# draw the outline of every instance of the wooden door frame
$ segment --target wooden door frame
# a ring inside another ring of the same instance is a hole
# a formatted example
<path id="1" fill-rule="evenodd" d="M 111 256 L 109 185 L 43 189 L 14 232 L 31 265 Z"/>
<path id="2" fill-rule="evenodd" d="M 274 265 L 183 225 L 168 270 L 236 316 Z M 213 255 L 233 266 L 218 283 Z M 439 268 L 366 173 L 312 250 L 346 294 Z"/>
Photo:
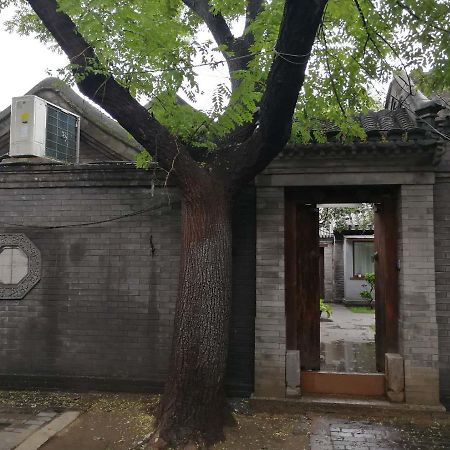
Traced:
<path id="1" fill-rule="evenodd" d="M 297 285 L 296 295 L 297 299 L 297 341 L 301 356 L 301 368 L 305 370 L 320 370 L 320 311 L 319 307 L 320 289 L 319 262 L 319 214 L 316 205 L 298 203 L 296 210 L 297 239 L 296 244 L 296 263 Z M 309 324 L 302 327 L 301 324 Z"/>
<path id="2" fill-rule="evenodd" d="M 375 290 L 376 330 L 376 358 L 377 370 L 382 373 L 385 369 L 385 353 L 398 353 L 399 291 L 398 280 L 398 237 L 397 200 L 391 196 L 387 196 L 375 205 L 375 237 L 374 241 L 375 247 L 375 271 L 376 275 Z M 377 302 L 377 298 L 383 300 Z"/>
<path id="3" fill-rule="evenodd" d="M 382 291 L 378 289 L 378 298 L 385 298 L 387 302 L 379 302 L 376 312 L 376 328 L 378 329 L 376 346 L 377 350 L 377 364 L 379 370 L 384 370 L 384 353 L 398 350 L 398 326 L 399 294 L 398 289 L 397 256 L 398 229 L 397 224 L 398 209 L 397 205 L 398 193 L 398 187 L 392 186 L 356 187 L 346 186 L 344 187 L 319 187 L 297 188 L 285 188 L 285 282 L 286 340 L 287 350 L 300 350 L 300 346 L 298 329 L 301 325 L 299 318 L 297 251 L 297 243 L 299 236 L 297 217 L 298 206 L 302 204 L 313 205 L 320 203 L 374 203 L 385 211 L 389 211 L 390 219 L 378 217 L 385 221 L 384 228 L 391 231 L 389 237 L 380 248 L 383 254 L 380 262 L 386 266 L 386 249 L 391 248 L 396 249 L 388 255 L 389 261 L 388 277 L 391 289 Z"/>
<path id="4" fill-rule="evenodd" d="M 319 299 L 320 292 L 319 261 L 319 247 L 318 212 L 315 206 L 304 202 L 298 202 L 295 196 L 287 192 L 285 199 L 285 245 L 286 321 L 286 350 L 299 350 L 302 355 L 301 364 L 302 369 L 315 370 L 320 370 L 320 322 Z M 297 300 L 300 296 L 307 299 L 306 303 Z M 306 237 L 299 231 L 303 228 L 306 232 Z M 308 323 L 308 327 L 299 326 L 303 323 Z M 317 302 L 317 311 L 313 306 Z M 316 263 L 311 264 L 311 260 L 318 262 Z M 313 270 L 316 265 L 318 270 Z"/>

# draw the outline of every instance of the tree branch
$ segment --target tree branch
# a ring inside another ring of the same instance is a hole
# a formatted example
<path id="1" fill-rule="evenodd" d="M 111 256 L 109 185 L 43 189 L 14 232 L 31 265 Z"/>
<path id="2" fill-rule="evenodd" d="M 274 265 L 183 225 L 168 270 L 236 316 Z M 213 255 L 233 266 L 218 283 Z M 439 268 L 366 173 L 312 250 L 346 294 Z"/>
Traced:
<path id="1" fill-rule="evenodd" d="M 283 145 L 289 137 L 291 129 L 291 123 L 299 92 L 304 82 L 306 68 L 326 4 L 326 0 L 286 0 L 284 12 L 277 43 L 275 49 L 275 57 L 268 76 L 267 85 L 261 104 L 261 114 L 260 127 L 265 141 L 277 143 L 284 140 Z"/>
<path id="2" fill-rule="evenodd" d="M 246 11 L 246 19 L 245 28 L 247 28 L 255 19 L 261 10 L 262 10 L 263 0 L 247 0 Z"/>
<path id="3" fill-rule="evenodd" d="M 259 127 L 248 141 L 243 144 L 234 159 L 232 172 L 233 186 L 238 186 L 248 182 L 258 173 L 265 168 L 284 146 L 290 137 L 293 116 L 299 92 L 303 84 L 308 60 L 311 52 L 322 17 L 327 0 L 286 0 L 283 16 L 275 51 L 275 56 L 269 73 L 265 92 L 261 102 Z"/>
<path id="4" fill-rule="evenodd" d="M 430 21 L 425 20 L 415 12 L 414 12 L 410 6 L 405 3 L 401 1 L 396 1 L 396 4 L 405 11 L 411 16 L 418 21 L 423 23 L 439 31 L 446 33 L 450 33 L 450 29 L 446 29 L 434 24 L 429 22 Z"/>
<path id="5" fill-rule="evenodd" d="M 263 0 L 247 0 L 246 9 L 246 19 L 245 23 L 244 32 L 242 36 L 237 40 L 241 40 L 244 48 L 249 52 L 250 47 L 255 42 L 253 33 L 247 31 L 248 28 L 256 18 L 261 11 L 263 7 Z M 248 59 L 245 63 L 248 64 Z"/>
<path id="6" fill-rule="evenodd" d="M 249 51 L 249 43 L 243 38 L 236 39 L 233 35 L 229 27 L 224 18 L 221 14 L 213 14 L 208 0 L 182 0 L 184 4 L 197 14 L 205 23 L 212 34 L 216 42 L 220 46 L 225 46 L 226 50 L 222 52 L 229 68 L 230 74 L 235 71 L 245 69 L 250 58 Z M 231 76 L 232 91 L 238 86 L 239 82 Z"/>
<path id="7" fill-rule="evenodd" d="M 70 62 L 73 66 L 73 72 L 77 80 L 77 84 L 81 92 L 104 109 L 145 148 L 166 171 L 172 170 L 180 183 L 188 183 L 186 170 L 177 170 L 188 166 L 192 171 L 192 175 L 199 170 L 186 150 L 166 128 L 161 124 L 141 105 L 130 94 L 127 89 L 122 86 L 108 73 L 102 68 L 93 48 L 78 31 L 71 18 L 59 9 L 55 0 L 27 0 L 30 5 L 68 57 Z M 92 67 L 103 70 L 91 71 Z"/>
<path id="8" fill-rule="evenodd" d="M 223 16 L 219 14 L 213 14 L 208 0 L 182 0 L 184 4 L 201 17 L 211 32 L 218 45 L 222 45 L 231 46 L 234 40 L 234 37 Z"/>

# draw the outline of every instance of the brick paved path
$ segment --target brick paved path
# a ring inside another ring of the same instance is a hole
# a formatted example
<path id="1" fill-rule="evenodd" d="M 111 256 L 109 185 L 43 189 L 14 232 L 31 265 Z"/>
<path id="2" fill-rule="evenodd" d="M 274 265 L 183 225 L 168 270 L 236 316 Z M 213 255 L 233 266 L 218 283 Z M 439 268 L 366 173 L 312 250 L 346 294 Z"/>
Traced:
<path id="1" fill-rule="evenodd" d="M 20 409 L 10 408 L 12 409 L 0 409 L 0 450 L 10 450 L 14 448 L 22 442 L 35 431 L 53 419 L 58 414 L 53 411 L 46 411 L 37 413 L 29 411 L 25 411 Z"/>
<path id="2" fill-rule="evenodd" d="M 417 429 L 412 428 L 400 429 L 385 425 L 363 421 L 351 420 L 328 416 L 316 416 L 312 421 L 310 444 L 310 450 L 395 450 L 399 449 L 410 450 L 450 450 L 450 441 L 448 436 L 443 436 L 435 434 L 429 431 L 425 434 L 417 433 Z"/>

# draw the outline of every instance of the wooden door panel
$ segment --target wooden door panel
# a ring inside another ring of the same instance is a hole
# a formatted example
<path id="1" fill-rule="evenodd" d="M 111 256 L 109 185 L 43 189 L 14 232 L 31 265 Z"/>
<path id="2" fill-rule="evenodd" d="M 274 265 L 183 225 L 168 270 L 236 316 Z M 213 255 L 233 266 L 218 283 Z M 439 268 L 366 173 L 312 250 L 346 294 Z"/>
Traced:
<path id="1" fill-rule="evenodd" d="M 380 204 L 376 205 L 375 216 L 375 272 L 376 276 L 375 287 L 376 331 L 376 350 L 377 370 L 384 371 L 384 356 L 386 352 L 398 352 L 398 265 L 397 247 L 398 243 L 397 206 L 394 196 L 384 198 Z"/>
<path id="2" fill-rule="evenodd" d="M 298 204 L 297 209 L 297 236 L 296 240 L 297 260 L 297 340 L 300 352 L 301 367 L 305 370 L 320 370 L 320 313 L 319 302 L 320 288 L 319 265 L 319 221 L 318 210 L 315 205 Z"/>
<path id="3" fill-rule="evenodd" d="M 297 223 L 296 202 L 292 195 L 287 195 L 285 199 L 285 287 L 286 291 L 285 296 L 286 332 L 286 340 L 287 350 L 298 350 L 297 335 L 297 251 L 296 247 L 297 231 Z"/>

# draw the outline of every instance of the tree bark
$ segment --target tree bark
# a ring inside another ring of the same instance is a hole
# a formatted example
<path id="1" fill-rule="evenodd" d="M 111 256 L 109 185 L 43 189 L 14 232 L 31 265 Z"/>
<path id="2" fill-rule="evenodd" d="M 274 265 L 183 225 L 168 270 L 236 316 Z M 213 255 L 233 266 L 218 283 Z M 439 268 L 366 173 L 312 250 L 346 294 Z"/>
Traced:
<path id="1" fill-rule="evenodd" d="M 232 267 L 231 250 L 231 198 L 218 182 L 211 179 L 206 184 L 203 180 L 184 194 L 182 210 L 182 244 L 178 299 L 177 300 L 169 376 L 157 415 L 156 430 L 151 440 L 159 447 L 167 444 L 178 447 L 190 443 L 203 444 L 221 437 L 225 410 L 224 378 L 227 355 L 231 297 L 231 271 Z"/>

